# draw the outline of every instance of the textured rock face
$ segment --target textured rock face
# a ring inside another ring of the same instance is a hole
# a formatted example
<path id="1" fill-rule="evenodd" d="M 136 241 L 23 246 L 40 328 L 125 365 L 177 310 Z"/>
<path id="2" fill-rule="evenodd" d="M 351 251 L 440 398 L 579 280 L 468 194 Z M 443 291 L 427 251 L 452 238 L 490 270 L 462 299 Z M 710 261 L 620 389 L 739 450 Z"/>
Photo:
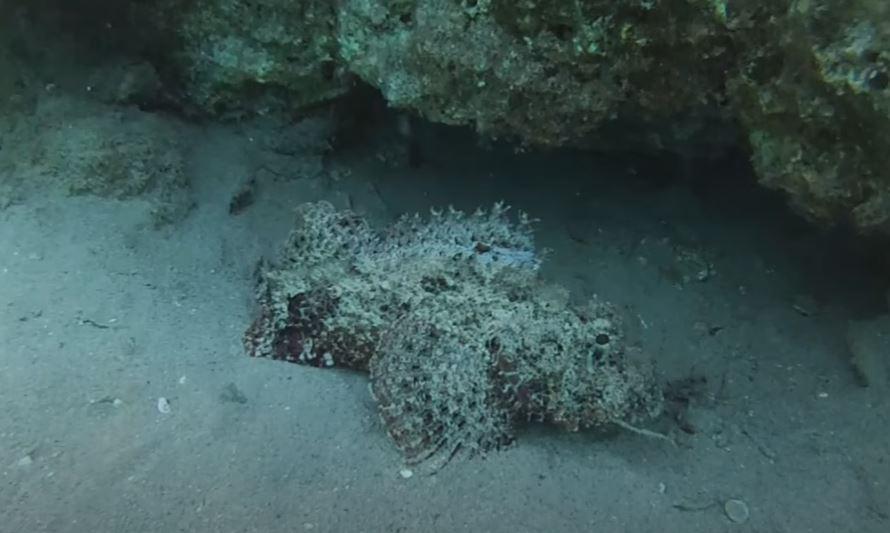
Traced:
<path id="1" fill-rule="evenodd" d="M 756 172 L 764 185 L 788 192 L 791 204 L 807 218 L 822 223 L 850 222 L 861 231 L 890 234 L 890 179 L 887 174 L 890 139 L 890 8 L 876 0 L 752 0 L 744 3 L 721 0 L 343 0 L 337 5 L 328 2 L 272 0 L 247 3 L 224 0 L 201 0 L 187 4 L 166 0 L 180 6 L 176 21 L 181 45 L 178 53 L 192 100 L 210 111 L 265 107 L 260 95 L 297 108 L 328 100 L 346 91 L 345 71 L 378 88 L 392 106 L 414 111 L 435 122 L 472 126 L 483 135 L 512 137 L 537 146 L 579 145 L 608 150 L 628 138 L 638 148 L 671 150 L 704 156 L 740 139 L 748 144 Z"/>
<path id="2" fill-rule="evenodd" d="M 709 141 L 708 120 L 737 122 L 748 141 L 755 169 L 763 185 L 786 191 L 794 208 L 810 219 L 822 223 L 850 222 L 863 232 L 890 233 L 890 179 L 887 175 L 890 121 L 890 8 L 880 2 L 720 2 L 715 0 L 529 2 L 425 0 L 394 3 L 358 0 L 347 1 L 340 15 L 339 34 L 341 54 L 351 70 L 378 87 L 393 105 L 414 109 L 436 122 L 474 125 L 481 133 L 514 135 L 534 144 L 559 145 L 578 143 L 614 120 L 641 123 L 653 134 L 645 141 L 652 147 L 697 153 L 716 149 L 731 136 Z"/>
<path id="3" fill-rule="evenodd" d="M 890 7 L 881 2 L 860 0 L 849 2 L 796 2 L 787 9 L 772 8 L 770 16 L 735 20 L 750 43 L 735 72 L 728 80 L 731 106 L 747 132 L 755 169 L 762 183 L 788 192 L 793 206 L 811 220 L 827 223 L 849 221 L 862 232 L 890 234 L 890 92 Z"/>
<path id="4" fill-rule="evenodd" d="M 341 66 L 336 60 L 337 53 L 334 32 L 336 9 L 333 3 L 311 0 L 259 0 L 251 2 L 232 0 L 197 0 L 193 2 L 178 0 L 161 0 L 161 25 L 170 26 L 178 44 L 172 51 L 190 101 L 201 109 L 215 114 L 228 113 L 236 114 L 300 109 L 330 100 L 345 93 L 347 87 L 343 78 Z"/>
<path id="5" fill-rule="evenodd" d="M 758 177 L 765 186 L 787 192 L 791 205 L 809 219 L 823 224 L 849 223 L 864 233 L 890 234 L 890 6 L 879 0 L 355 0 L 324 1 L 318 0 L 146 0 L 129 4 L 92 0 L 76 10 L 48 0 L 33 4 L 10 0 L 1 6 L 9 13 L 24 5 L 41 14 L 55 4 L 78 29 L 91 22 L 89 37 L 99 42 L 148 52 L 163 80 L 178 80 L 186 99 L 199 110 L 217 116 L 299 111 L 344 95 L 356 77 L 379 89 L 393 107 L 409 110 L 436 122 L 470 126 L 486 136 L 503 136 L 542 146 L 579 146 L 602 150 L 668 150 L 702 157 L 739 142 L 746 144 Z M 106 11 L 114 23 L 99 24 Z M 127 31 L 111 31 L 126 22 Z"/>
<path id="6" fill-rule="evenodd" d="M 715 31 L 715 17 L 712 6 L 670 2 L 679 9 L 657 7 L 655 2 L 623 1 L 588 1 L 550 2 L 491 0 L 419 0 L 412 2 L 389 2 L 378 0 L 346 0 L 339 15 L 338 38 L 342 58 L 352 71 L 379 88 L 394 106 L 415 109 L 431 120 L 452 124 L 472 124 L 483 134 L 517 136 L 530 143 L 557 146 L 576 142 L 622 112 L 634 119 L 666 118 L 680 113 L 713 112 L 719 102 L 722 73 L 729 51 L 728 36 Z"/>

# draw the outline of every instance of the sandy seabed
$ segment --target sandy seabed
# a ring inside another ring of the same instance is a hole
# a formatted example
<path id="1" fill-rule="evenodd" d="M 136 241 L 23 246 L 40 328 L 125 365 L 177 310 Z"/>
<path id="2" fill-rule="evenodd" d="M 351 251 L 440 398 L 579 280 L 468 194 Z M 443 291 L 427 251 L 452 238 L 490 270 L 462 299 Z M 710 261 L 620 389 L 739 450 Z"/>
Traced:
<path id="1" fill-rule="evenodd" d="M 150 222 L 151 202 L 64 195 L 50 188 L 5 207 L 0 218 L 0 532 L 50 531 L 381 532 L 671 531 L 870 532 L 890 531 L 890 402 L 885 387 L 861 387 L 850 367 L 845 338 L 847 320 L 879 312 L 882 299 L 863 264 L 777 207 L 779 203 L 735 180 L 717 179 L 709 191 L 626 179 L 623 166 L 582 155 L 514 155 L 505 149 L 483 150 L 451 133 L 429 133 L 420 169 L 388 164 L 370 147 L 330 155 L 321 174 L 284 178 L 262 173 L 250 136 L 237 126 L 200 129 L 186 164 L 195 206 L 183 219 L 158 229 Z M 253 270 L 260 257 L 272 257 L 289 230 L 295 205 L 321 199 L 351 208 L 382 224 L 398 215 L 451 204 L 467 210 L 502 199 L 538 219 L 538 246 L 552 250 L 543 274 L 583 297 L 596 293 L 624 311 L 631 343 L 657 364 L 662 380 L 697 382 L 686 417 L 691 434 L 672 426 L 680 445 L 620 432 L 567 434 L 536 426 L 522 432 L 516 445 L 482 459 L 455 461 L 433 475 L 419 471 L 406 479 L 400 457 L 380 425 L 364 376 L 247 358 L 240 339 L 254 312 Z M 229 202 L 249 176 L 258 176 L 253 204 L 232 216 Z M 736 524 L 726 513 L 726 501 L 742 501 L 749 514 Z"/>

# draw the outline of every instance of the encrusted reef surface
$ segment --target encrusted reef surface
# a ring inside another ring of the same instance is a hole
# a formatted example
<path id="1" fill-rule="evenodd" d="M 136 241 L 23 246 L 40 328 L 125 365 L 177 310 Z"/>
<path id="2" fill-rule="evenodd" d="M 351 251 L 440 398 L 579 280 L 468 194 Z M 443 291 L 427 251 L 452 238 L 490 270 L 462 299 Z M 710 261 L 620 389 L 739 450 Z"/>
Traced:
<path id="1" fill-rule="evenodd" d="M 184 83 L 188 100 L 202 110 L 218 115 L 239 117 L 248 114 L 288 111 L 296 111 L 328 101 L 344 94 L 348 87 L 338 55 L 335 33 L 337 8 L 335 2 L 310 0 L 260 0 L 248 2 L 236 0 L 158 0 L 159 11 L 153 14 L 152 19 L 175 45 L 167 50 L 170 60 Z"/>
<path id="2" fill-rule="evenodd" d="M 705 156 L 737 141 L 746 144 L 762 184 L 786 191 L 795 209 L 820 224 L 849 223 L 863 232 L 890 234 L 890 166 L 890 7 L 878 0 L 534 0 L 342 0 L 338 2 L 263 0 L 248 3 L 219 0 L 188 1 L 186 10 L 171 8 L 178 0 L 166 0 L 175 15 L 180 45 L 176 55 L 194 101 L 214 111 L 255 105 L 257 94 L 271 94 L 290 105 L 309 105 L 342 94 L 348 87 L 347 72 L 380 89 L 391 106 L 413 111 L 435 122 L 472 126 L 484 135 L 514 137 L 530 144 L 550 146 L 580 145 L 596 149 L 614 149 L 616 141 L 633 140 L 640 149 L 665 149 Z"/>
<path id="3" fill-rule="evenodd" d="M 812 220 L 828 223 L 846 221 L 865 233 L 890 234 L 890 76 L 890 3 L 871 0 L 815 1 L 778 2 L 772 7 L 749 8 L 728 20 L 749 45 L 739 48 L 741 57 L 727 83 L 731 107 L 747 133 L 755 170 L 762 184 L 788 192 L 792 206 Z M 760 13 L 769 13 L 770 17 L 756 16 Z"/>
<path id="4" fill-rule="evenodd" d="M 58 17 L 103 46 L 129 50 L 152 62 L 173 100 L 193 111 L 235 119 L 249 114 L 286 113 L 296 116 L 347 94 L 358 79 L 378 89 L 390 105 L 440 123 L 471 126 L 485 136 L 511 138 L 535 146 L 577 146 L 600 150 L 666 150 L 697 157 L 719 153 L 729 145 L 746 148 L 761 184 L 786 192 L 792 207 L 811 220 L 823 224 L 848 224 L 865 234 L 890 235 L 890 22 L 890 4 L 879 0 L 344 0 L 154 0 L 124 3 L 93 0 L 83 3 Z M 9 0 L 2 5 L 5 20 L 14 21 L 17 7 L 43 13 L 54 1 L 26 2 Z"/>
<path id="5" fill-rule="evenodd" d="M 495 449 L 512 441 L 516 424 L 532 421 L 548 422 L 570 430 L 614 423 L 624 427 L 659 415 L 663 399 L 651 373 L 626 361 L 619 318 L 608 304 L 595 301 L 581 307 L 570 306 L 565 290 L 542 281 L 527 219 L 511 224 L 502 205 L 470 215 L 455 211 L 433 212 L 429 218 L 407 217 L 380 231 L 352 212 L 335 210 L 329 203 L 313 203 L 299 207 L 296 226 L 276 263 L 259 271 L 259 315 L 244 337 L 249 354 L 321 367 L 344 367 L 368 371 L 383 423 L 408 462 L 419 462 L 434 456 L 449 457 L 459 450 L 473 454 Z"/>

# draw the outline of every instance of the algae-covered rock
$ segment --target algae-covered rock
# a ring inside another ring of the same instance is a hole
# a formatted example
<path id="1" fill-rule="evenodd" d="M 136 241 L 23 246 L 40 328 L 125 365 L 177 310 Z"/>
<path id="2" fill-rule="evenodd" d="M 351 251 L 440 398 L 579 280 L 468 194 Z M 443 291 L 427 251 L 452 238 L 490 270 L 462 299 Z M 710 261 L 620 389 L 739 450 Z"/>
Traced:
<path id="1" fill-rule="evenodd" d="M 327 101 L 343 94 L 347 88 L 341 66 L 337 59 L 337 45 L 333 35 L 337 12 L 335 3 L 312 0 L 260 0 L 249 2 L 233 0 L 198 0 L 191 2 L 164 0 L 165 11 L 158 17 L 167 27 L 171 25 L 176 44 L 169 52 L 175 60 L 175 69 L 184 86 L 188 100 L 203 111 L 215 114 L 235 114 L 295 111 Z"/>
<path id="2" fill-rule="evenodd" d="M 885 3 L 870 1 L 776 1 L 726 2 L 714 0 L 596 1 L 418 0 L 414 1 L 346 0 L 339 15 L 338 37 L 342 59 L 354 73 L 378 88 L 392 105 L 412 109 L 437 122 L 472 125 L 482 134 L 514 136 L 532 144 L 557 145 L 580 144 L 599 149 L 614 149 L 618 141 L 637 149 L 662 149 L 702 156 L 734 141 L 731 124 L 736 124 L 747 142 L 757 176 L 764 185 L 787 192 L 792 206 L 809 219 L 826 224 L 848 222 L 863 232 L 890 232 L 890 14 Z"/>
<path id="3" fill-rule="evenodd" d="M 175 99 L 214 117 L 280 112 L 288 117 L 347 93 L 355 77 L 378 89 L 390 105 L 440 123 L 470 126 L 484 136 L 511 138 L 538 146 L 571 146 L 599 150 L 672 151 L 687 157 L 708 157 L 740 143 L 749 152 L 755 173 L 763 185 L 786 192 L 791 205 L 806 218 L 822 224 L 849 224 L 863 233 L 890 234 L 890 6 L 879 0 L 342 0 L 333 3 L 314 0 L 154 0 L 114 4 L 116 26 L 103 27 L 92 14 L 111 3 L 93 0 L 80 18 L 60 17 L 93 29 L 95 42 L 127 43 L 127 50 L 143 51 Z M 132 101 L 153 90 L 151 70 L 133 71 L 112 89 Z M 126 21 L 127 32 L 113 30 Z M 42 0 L 40 10 L 54 2 Z M 19 0 L 7 5 L 30 5 Z"/>
<path id="4" fill-rule="evenodd" d="M 277 262 L 260 271 L 259 314 L 244 338 L 249 354 L 320 367 L 346 367 L 370 372 L 372 390 L 387 430 L 408 461 L 421 461 L 439 453 L 447 457 L 459 449 L 473 454 L 493 449 L 512 441 L 516 424 L 528 421 L 551 422 L 569 430 L 608 424 L 623 425 L 652 418 L 661 411 L 661 395 L 651 375 L 631 364 L 625 357 L 619 319 L 610 306 L 595 301 L 580 307 L 570 306 L 565 290 L 542 282 L 527 220 L 510 223 L 502 207 L 469 215 L 454 211 L 404 218 L 387 229 L 375 229 L 353 213 L 336 211 L 328 203 L 306 204 L 298 210 L 297 225 Z"/>
<path id="5" fill-rule="evenodd" d="M 874 0 L 781 2 L 731 18 L 733 26 L 748 44 L 728 81 L 731 107 L 747 132 L 755 171 L 763 185 L 786 191 L 793 207 L 810 220 L 830 224 L 847 221 L 862 232 L 890 234 L 890 77 L 890 8 L 886 3 L 873 1 Z"/>
<path id="6" fill-rule="evenodd" d="M 696 113 L 706 109 L 713 115 L 720 101 L 724 66 L 731 61 L 730 37 L 720 29 L 712 7 L 703 2 L 578 1 L 564 2 L 497 0 L 424 0 L 393 2 L 381 0 L 348 0 L 342 3 L 337 33 L 341 57 L 350 70 L 380 89 L 392 106 L 413 109 L 432 121 L 450 124 L 470 124 L 483 134 L 513 136 L 534 144 L 558 146 L 576 142 L 622 112 L 635 120 L 662 120 L 680 114 Z"/>

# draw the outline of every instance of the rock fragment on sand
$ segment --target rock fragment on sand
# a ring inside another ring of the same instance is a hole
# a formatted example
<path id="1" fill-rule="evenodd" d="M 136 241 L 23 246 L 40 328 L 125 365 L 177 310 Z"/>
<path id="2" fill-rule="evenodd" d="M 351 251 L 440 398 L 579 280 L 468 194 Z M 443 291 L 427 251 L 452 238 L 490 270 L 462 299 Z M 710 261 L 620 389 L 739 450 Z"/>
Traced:
<path id="1" fill-rule="evenodd" d="M 171 411 L 171 407 L 169 401 L 164 397 L 159 397 L 157 400 L 157 410 L 162 414 L 169 414 Z"/>
<path id="2" fill-rule="evenodd" d="M 726 515 L 732 523 L 743 524 L 749 519 L 750 514 L 748 506 L 744 501 L 737 499 L 729 499 L 724 504 L 724 511 Z"/>

